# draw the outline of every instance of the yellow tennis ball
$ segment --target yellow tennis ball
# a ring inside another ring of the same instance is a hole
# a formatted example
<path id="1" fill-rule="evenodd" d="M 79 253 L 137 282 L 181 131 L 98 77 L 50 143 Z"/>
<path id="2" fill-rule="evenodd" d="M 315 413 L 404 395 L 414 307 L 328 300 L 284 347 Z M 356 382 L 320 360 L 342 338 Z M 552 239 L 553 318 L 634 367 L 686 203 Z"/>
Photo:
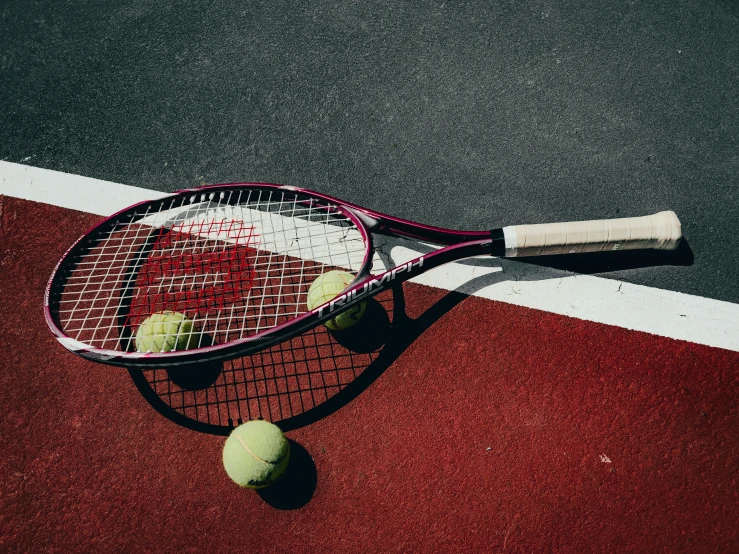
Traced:
<path id="1" fill-rule="evenodd" d="M 354 279 L 354 275 L 348 272 L 337 270 L 332 270 L 321 275 L 312 283 L 308 292 L 307 305 L 310 311 L 340 295 Z M 331 330 L 337 331 L 349 328 L 356 324 L 364 314 L 367 302 L 363 301 L 340 313 L 332 319 L 325 322 L 325 326 Z"/>
<path id="2" fill-rule="evenodd" d="M 242 487 L 255 489 L 263 488 L 272 484 L 283 475 L 288 465 L 290 454 L 290 448 L 288 440 L 279 428 L 274 424 L 261 420 L 251 420 L 235 428 L 226 440 L 223 451 L 223 462 L 225 470 L 231 479 Z"/>
<path id="3" fill-rule="evenodd" d="M 152 314 L 142 322 L 137 331 L 135 339 L 136 348 L 138 352 L 162 352 L 179 351 L 197 347 L 199 342 L 199 335 L 193 327 L 193 322 L 182 313 L 170 311 L 165 311 Z"/>

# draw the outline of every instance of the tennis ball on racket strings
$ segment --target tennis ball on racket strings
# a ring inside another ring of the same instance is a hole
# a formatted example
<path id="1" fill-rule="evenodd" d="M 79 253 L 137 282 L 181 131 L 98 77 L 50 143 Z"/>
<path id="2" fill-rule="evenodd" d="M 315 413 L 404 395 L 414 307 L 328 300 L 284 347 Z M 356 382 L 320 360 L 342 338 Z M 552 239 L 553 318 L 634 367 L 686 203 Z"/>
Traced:
<path id="1" fill-rule="evenodd" d="M 320 275 L 310 286 L 306 303 L 310 311 L 331 300 L 343 292 L 354 279 L 354 275 L 348 272 L 339 270 L 333 270 Z M 344 311 L 324 323 L 327 328 L 334 331 L 350 328 L 360 320 L 366 310 L 366 302 L 363 301 Z"/>
<path id="2" fill-rule="evenodd" d="M 223 461 L 224 467 L 229 477 L 241 487 L 255 489 L 267 487 L 279 479 L 284 473 L 288 465 L 290 454 L 290 448 L 288 440 L 278 426 L 263 420 L 251 420 L 235 428 L 226 440 L 223 451 Z"/>
<path id="3" fill-rule="evenodd" d="M 136 348 L 138 352 L 165 352 L 186 350 L 198 346 L 199 334 L 195 331 L 192 320 L 182 313 L 171 311 L 164 311 L 152 314 L 139 325 L 135 339 Z"/>

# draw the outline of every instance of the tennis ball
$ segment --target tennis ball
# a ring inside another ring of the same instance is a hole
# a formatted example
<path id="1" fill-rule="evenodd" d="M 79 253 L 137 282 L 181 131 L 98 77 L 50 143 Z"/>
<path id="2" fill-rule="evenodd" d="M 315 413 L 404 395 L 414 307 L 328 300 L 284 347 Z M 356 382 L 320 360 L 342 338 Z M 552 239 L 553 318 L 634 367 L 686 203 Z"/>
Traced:
<path id="1" fill-rule="evenodd" d="M 138 328 L 135 340 L 136 347 L 138 352 L 162 352 L 179 351 L 197 347 L 199 335 L 193 328 L 193 322 L 182 313 L 170 311 L 154 313 L 143 321 Z"/>
<path id="2" fill-rule="evenodd" d="M 312 283 L 308 291 L 307 304 L 309 310 L 312 310 L 336 297 L 347 288 L 347 287 L 354 279 L 354 275 L 348 272 L 337 270 L 332 270 L 321 275 Z M 332 319 L 325 322 L 325 326 L 331 330 L 337 331 L 349 328 L 356 324 L 364 314 L 367 302 L 363 301 L 340 313 Z"/>
<path id="3" fill-rule="evenodd" d="M 225 470 L 231 479 L 242 487 L 256 489 L 269 486 L 282 476 L 289 462 L 290 448 L 286 437 L 276 425 L 262 420 L 251 420 L 235 428 L 226 440 L 223 451 L 223 462 Z"/>

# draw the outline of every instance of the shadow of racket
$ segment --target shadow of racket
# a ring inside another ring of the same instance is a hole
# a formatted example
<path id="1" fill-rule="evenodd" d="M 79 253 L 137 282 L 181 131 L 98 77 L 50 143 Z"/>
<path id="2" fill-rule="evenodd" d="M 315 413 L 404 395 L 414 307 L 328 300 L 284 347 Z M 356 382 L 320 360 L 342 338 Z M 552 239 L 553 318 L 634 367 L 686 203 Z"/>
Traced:
<path id="1" fill-rule="evenodd" d="M 354 327 L 340 332 L 331 332 L 324 325 L 314 328 L 290 340 L 254 354 L 225 362 L 178 369 L 147 369 L 129 368 L 129 373 L 141 394 L 159 413 L 178 424 L 196 431 L 227 436 L 233 428 L 248 420 L 263 419 L 278 424 L 283 431 L 295 429 L 314 422 L 334 412 L 349 402 L 369 386 L 392 362 L 408 343 L 405 333 L 396 333 L 397 322 L 406 316 L 402 288 L 398 286 L 367 301 L 366 313 Z"/>

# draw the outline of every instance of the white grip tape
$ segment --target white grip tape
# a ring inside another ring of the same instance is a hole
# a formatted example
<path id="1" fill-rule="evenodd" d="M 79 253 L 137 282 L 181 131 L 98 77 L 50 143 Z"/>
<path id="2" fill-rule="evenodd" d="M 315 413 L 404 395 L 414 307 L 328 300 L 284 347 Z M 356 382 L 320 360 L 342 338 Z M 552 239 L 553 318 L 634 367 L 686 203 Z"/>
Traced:
<path id="1" fill-rule="evenodd" d="M 675 213 L 671 211 L 664 211 L 650 216 L 617 219 L 510 226 L 503 229 L 507 257 L 547 255 L 637 249 L 652 249 L 673 250 L 677 248 L 681 238 L 681 225 Z"/>

